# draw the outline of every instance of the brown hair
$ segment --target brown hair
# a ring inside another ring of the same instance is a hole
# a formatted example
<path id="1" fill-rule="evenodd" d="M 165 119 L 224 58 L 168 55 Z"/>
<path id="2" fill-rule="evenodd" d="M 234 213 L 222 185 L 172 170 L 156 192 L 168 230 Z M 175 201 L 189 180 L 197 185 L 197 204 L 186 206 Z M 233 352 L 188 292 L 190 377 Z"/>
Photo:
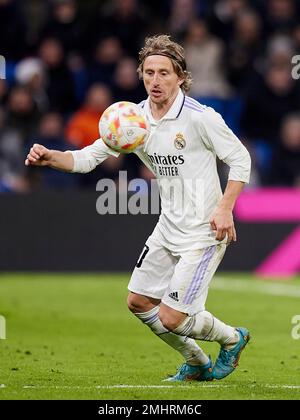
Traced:
<path id="1" fill-rule="evenodd" d="M 185 93 L 189 91 L 192 81 L 191 73 L 186 70 L 186 61 L 184 55 L 184 48 L 177 43 L 171 40 L 169 35 L 155 35 L 155 36 L 146 38 L 144 47 L 140 50 L 139 55 L 139 65 L 137 71 L 139 75 L 140 79 L 142 79 L 143 67 L 144 62 L 147 57 L 153 55 L 160 55 L 168 57 L 172 61 L 173 67 L 177 75 L 184 80 L 181 87 Z"/>

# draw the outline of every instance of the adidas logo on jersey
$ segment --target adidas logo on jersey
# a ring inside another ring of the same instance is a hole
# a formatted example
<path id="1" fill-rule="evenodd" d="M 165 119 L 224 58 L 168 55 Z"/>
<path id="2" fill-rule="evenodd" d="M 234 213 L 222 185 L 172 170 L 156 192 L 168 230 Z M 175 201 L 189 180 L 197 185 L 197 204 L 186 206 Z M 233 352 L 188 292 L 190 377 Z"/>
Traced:
<path id="1" fill-rule="evenodd" d="M 174 300 L 178 302 L 179 301 L 178 292 L 171 292 L 168 296 Z"/>

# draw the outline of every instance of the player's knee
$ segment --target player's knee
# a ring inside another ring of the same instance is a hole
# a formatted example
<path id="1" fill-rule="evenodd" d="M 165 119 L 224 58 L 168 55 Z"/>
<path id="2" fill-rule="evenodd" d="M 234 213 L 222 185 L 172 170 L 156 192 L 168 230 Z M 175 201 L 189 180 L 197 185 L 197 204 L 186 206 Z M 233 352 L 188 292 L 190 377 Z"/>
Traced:
<path id="1" fill-rule="evenodd" d="M 127 301 L 127 305 L 129 310 L 134 313 L 143 313 L 148 311 L 152 309 L 153 305 L 157 305 L 161 302 L 157 299 L 155 299 L 144 296 L 134 293 L 130 292 L 128 296 Z"/>
<path id="2" fill-rule="evenodd" d="M 139 307 L 139 302 L 135 295 L 131 293 L 130 293 L 127 298 L 127 305 L 129 310 L 134 313 L 135 312 L 139 312 L 140 306 Z"/>

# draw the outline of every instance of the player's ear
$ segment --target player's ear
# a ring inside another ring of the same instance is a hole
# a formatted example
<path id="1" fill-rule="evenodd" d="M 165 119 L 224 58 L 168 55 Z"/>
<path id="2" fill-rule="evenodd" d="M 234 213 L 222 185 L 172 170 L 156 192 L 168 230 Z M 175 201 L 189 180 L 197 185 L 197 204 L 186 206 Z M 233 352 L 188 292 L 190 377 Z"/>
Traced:
<path id="1" fill-rule="evenodd" d="M 178 78 L 178 86 L 181 87 L 184 82 L 184 79 L 182 78 Z"/>

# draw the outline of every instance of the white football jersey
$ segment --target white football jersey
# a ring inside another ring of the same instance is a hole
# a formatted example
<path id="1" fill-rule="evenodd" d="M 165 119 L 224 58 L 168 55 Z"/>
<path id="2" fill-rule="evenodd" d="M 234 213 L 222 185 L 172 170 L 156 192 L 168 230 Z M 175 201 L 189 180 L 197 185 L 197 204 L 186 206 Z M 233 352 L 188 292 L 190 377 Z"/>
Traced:
<path id="1" fill-rule="evenodd" d="M 150 108 L 149 98 L 140 104 L 151 124 L 151 133 L 143 149 L 137 150 L 136 154 L 155 175 L 159 186 L 161 201 L 161 214 L 155 230 L 166 247 L 176 253 L 180 253 L 189 250 L 203 248 L 220 242 L 215 240 L 215 234 L 212 230 L 209 221 L 222 196 L 216 161 L 216 155 L 230 167 L 229 180 L 249 182 L 251 161 L 247 150 L 228 127 L 220 115 L 211 108 L 200 105 L 196 100 L 184 95 L 180 89 L 172 106 L 165 116 L 158 121 L 153 119 Z M 110 155 L 118 156 L 119 154 L 109 149 L 100 138 L 94 144 L 79 151 L 72 152 L 74 159 L 74 165 L 73 172 L 88 172 Z"/>

